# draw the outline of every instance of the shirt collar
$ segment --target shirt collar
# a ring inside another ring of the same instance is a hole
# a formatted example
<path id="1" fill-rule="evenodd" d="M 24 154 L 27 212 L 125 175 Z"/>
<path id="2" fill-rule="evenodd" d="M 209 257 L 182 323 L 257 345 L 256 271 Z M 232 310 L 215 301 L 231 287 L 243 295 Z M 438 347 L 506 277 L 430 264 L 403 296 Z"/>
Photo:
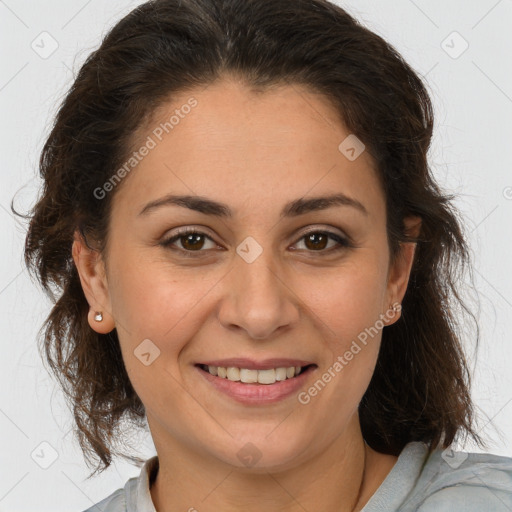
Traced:
<path id="1" fill-rule="evenodd" d="M 364 507 L 362 512 L 370 512 L 381 510 L 380 503 L 387 504 L 391 502 L 398 508 L 417 480 L 428 455 L 427 444 L 419 442 L 410 442 L 404 448 L 399 456 L 397 461 L 385 479 Z M 150 494 L 150 485 L 158 473 L 159 465 L 158 456 L 156 455 L 144 462 L 139 477 L 130 479 L 125 486 L 126 506 L 126 512 L 157 512 Z"/>
<path id="2" fill-rule="evenodd" d="M 157 512 L 151 497 L 150 488 L 150 484 L 155 478 L 159 468 L 158 456 L 156 455 L 146 461 L 142 466 L 139 477 L 130 479 L 125 486 L 126 508 L 126 512 Z"/>

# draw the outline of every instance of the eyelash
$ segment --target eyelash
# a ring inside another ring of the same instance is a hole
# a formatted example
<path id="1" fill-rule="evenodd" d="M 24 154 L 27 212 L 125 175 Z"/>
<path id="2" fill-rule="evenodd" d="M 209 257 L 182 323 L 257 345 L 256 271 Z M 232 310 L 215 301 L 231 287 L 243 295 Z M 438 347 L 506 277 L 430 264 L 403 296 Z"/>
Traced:
<path id="1" fill-rule="evenodd" d="M 171 237 L 162 241 L 159 245 L 165 248 L 181 252 L 186 257 L 200 257 L 200 252 L 205 252 L 208 250 L 201 249 L 194 251 L 187 250 L 172 246 L 173 243 L 181 238 L 190 234 L 202 235 L 203 236 L 215 243 L 213 239 L 205 233 L 193 228 L 184 228 Z M 338 247 L 333 247 L 316 251 L 305 249 L 307 252 L 316 253 L 330 253 L 339 251 L 353 246 L 349 240 L 337 234 L 327 230 L 313 229 L 302 234 L 298 241 L 302 240 L 307 236 L 313 234 L 323 234 L 327 236 L 338 243 Z"/>

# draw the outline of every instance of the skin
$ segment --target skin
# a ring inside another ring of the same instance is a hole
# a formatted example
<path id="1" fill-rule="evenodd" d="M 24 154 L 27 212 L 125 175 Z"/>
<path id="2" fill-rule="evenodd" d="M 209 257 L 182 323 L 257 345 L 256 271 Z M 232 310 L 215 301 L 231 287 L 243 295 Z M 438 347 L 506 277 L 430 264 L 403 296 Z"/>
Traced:
<path id="1" fill-rule="evenodd" d="M 401 313 L 390 314 L 390 306 L 404 298 L 414 254 L 415 244 L 403 244 L 399 258 L 391 265 L 386 229 L 385 200 L 370 156 L 366 150 L 354 162 L 347 159 L 337 148 L 349 134 L 324 96 L 290 85 L 257 94 L 235 80 L 227 79 L 176 97 L 157 111 L 150 127 L 138 134 L 142 143 L 154 128 L 193 96 L 199 103 L 128 175 L 114 194 L 109 243 L 105 260 L 76 234 L 73 255 L 90 308 L 89 326 L 102 334 L 117 328 L 124 362 L 131 381 L 144 406 L 161 467 L 150 492 L 158 512 L 195 509 L 201 511 L 263 510 L 272 511 L 360 511 L 387 475 L 398 458 L 373 451 L 362 439 L 357 408 L 374 372 L 381 336 L 380 332 L 305 406 L 294 395 L 277 403 L 257 406 L 241 404 L 218 392 L 201 376 L 195 364 L 205 360 L 232 357 L 288 357 L 304 359 L 319 365 L 303 389 L 307 390 L 364 331 L 385 315 L 385 326 L 397 321 Z M 177 206 L 165 206 L 139 216 L 145 204 L 170 193 L 204 196 L 227 204 L 234 212 L 232 219 L 222 219 Z M 340 191 L 364 204 L 367 215 L 350 206 L 337 206 L 291 218 L 279 218 L 282 205 L 297 198 L 326 195 Z M 333 238 L 319 248 L 306 244 L 304 231 L 308 226 L 350 237 L 354 246 L 331 250 L 339 245 Z M 208 235 L 189 251 L 199 256 L 187 258 L 182 255 L 187 245 L 183 237 L 174 242 L 175 251 L 158 244 L 188 225 Z M 133 353 L 143 339 L 149 339 L 160 349 L 160 356 L 146 367 Z M 264 250 L 251 264 L 237 254 L 236 247 L 250 235 Z M 236 455 L 250 441 L 262 456 L 256 465 L 247 468 Z M 406 227 L 413 233 L 419 229 L 418 219 L 406 219 Z M 103 311 L 103 322 L 94 321 L 94 311 Z"/>

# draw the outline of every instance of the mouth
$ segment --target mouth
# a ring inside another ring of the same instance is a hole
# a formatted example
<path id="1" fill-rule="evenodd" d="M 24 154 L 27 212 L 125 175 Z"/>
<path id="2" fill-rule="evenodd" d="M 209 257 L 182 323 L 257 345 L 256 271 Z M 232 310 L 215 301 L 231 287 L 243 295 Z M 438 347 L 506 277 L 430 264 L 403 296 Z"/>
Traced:
<path id="1" fill-rule="evenodd" d="M 197 365 L 203 371 L 213 376 L 233 382 L 237 382 L 245 384 L 249 384 L 272 385 L 276 383 L 296 378 L 300 375 L 315 367 L 315 364 L 308 364 L 303 366 L 299 365 L 295 366 L 278 366 L 271 368 L 260 369 L 231 366 L 222 366 L 202 364 Z"/>
<path id="2" fill-rule="evenodd" d="M 220 366 L 221 361 L 217 361 L 212 364 L 199 363 L 195 365 L 202 382 L 206 382 L 215 393 L 248 406 L 264 406 L 283 401 L 297 395 L 315 375 L 318 365 L 303 361 L 302 364 L 283 366 L 284 360 L 267 361 L 263 363 L 248 362 L 248 360 L 236 360 L 239 366 L 235 366 L 234 360 L 229 360 L 229 366 Z M 287 364 L 292 362 L 292 360 L 286 360 Z M 227 364 L 225 359 L 221 364 Z M 300 362 L 293 360 L 294 364 Z"/>

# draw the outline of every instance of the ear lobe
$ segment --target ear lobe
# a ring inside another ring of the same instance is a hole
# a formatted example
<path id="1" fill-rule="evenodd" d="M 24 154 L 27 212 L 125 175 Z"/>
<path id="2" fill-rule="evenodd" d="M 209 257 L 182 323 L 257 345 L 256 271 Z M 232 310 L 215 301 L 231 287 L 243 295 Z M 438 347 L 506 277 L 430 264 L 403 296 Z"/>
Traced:
<path id="1" fill-rule="evenodd" d="M 417 243 L 413 242 L 401 242 L 399 251 L 388 272 L 388 303 L 386 306 L 392 305 L 396 303 L 401 304 L 407 289 L 416 251 Z M 419 238 L 421 227 L 421 218 L 412 216 L 404 219 L 405 229 L 407 235 L 413 238 Z M 387 325 L 391 325 L 399 319 L 401 315 L 401 307 L 399 311 L 394 313 Z"/>
<path id="2" fill-rule="evenodd" d="M 99 251 L 89 247 L 81 233 L 77 230 L 74 235 L 74 240 L 72 246 L 72 256 L 77 269 L 84 294 L 91 308 L 88 314 L 88 321 L 92 329 L 99 333 L 105 334 L 113 330 L 115 326 L 114 320 L 111 313 L 111 306 L 104 262 Z M 98 312 L 102 313 L 103 318 L 100 322 L 94 318 Z"/>

